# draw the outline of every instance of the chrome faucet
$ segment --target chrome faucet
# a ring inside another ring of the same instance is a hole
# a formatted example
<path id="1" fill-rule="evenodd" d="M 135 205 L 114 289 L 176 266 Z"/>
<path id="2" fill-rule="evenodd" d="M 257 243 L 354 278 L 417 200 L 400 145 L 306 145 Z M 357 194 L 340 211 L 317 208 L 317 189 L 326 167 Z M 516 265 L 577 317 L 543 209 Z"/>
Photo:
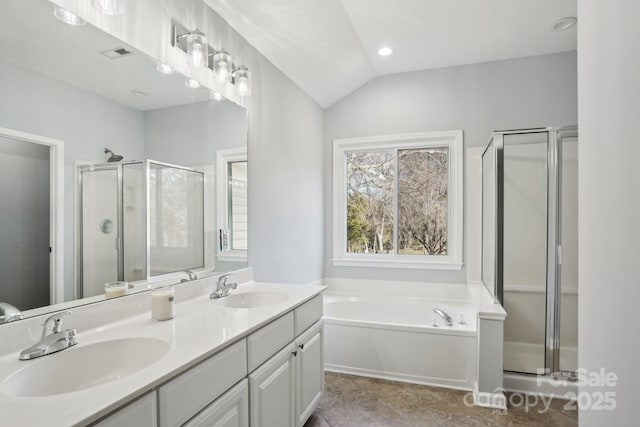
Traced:
<path id="1" fill-rule="evenodd" d="M 211 299 L 216 299 L 224 297 L 229 295 L 229 290 L 238 288 L 238 284 L 234 282 L 228 282 L 228 276 L 232 273 L 227 273 L 218 277 L 217 283 L 216 290 L 211 293 L 210 296 Z"/>
<path id="2" fill-rule="evenodd" d="M 453 324 L 453 320 L 446 312 L 439 308 L 435 308 L 433 311 L 442 318 L 445 322 L 447 326 L 452 326 Z"/>
<path id="3" fill-rule="evenodd" d="M 61 326 L 62 322 L 62 317 L 71 313 L 71 311 L 64 311 L 53 315 L 46 319 L 43 325 L 41 341 L 22 351 L 20 355 L 20 360 L 29 360 L 48 355 L 68 348 L 77 344 L 77 334 L 76 329 L 62 330 Z M 49 324 L 52 323 L 51 331 L 49 331 Z"/>
<path id="4" fill-rule="evenodd" d="M 18 320 L 22 320 L 24 318 L 21 312 L 15 307 L 10 304 L 4 302 L 0 302 L 0 324 L 7 323 Z"/>
<path id="5" fill-rule="evenodd" d="M 195 280 L 199 279 L 198 278 L 198 276 L 190 270 L 187 269 L 182 271 L 188 275 L 188 279 L 181 279 L 181 281 L 179 282 L 183 283 Z"/>

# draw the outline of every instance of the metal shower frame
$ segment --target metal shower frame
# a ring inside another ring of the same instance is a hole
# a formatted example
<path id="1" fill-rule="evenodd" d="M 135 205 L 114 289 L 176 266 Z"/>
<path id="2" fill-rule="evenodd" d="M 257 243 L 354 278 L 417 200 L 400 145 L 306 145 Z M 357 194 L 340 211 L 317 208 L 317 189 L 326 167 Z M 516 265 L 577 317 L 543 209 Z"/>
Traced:
<path id="1" fill-rule="evenodd" d="M 124 241 L 122 237 L 124 232 L 123 216 L 124 217 L 123 167 L 131 165 L 143 165 L 144 171 L 143 197 L 145 201 L 144 206 L 145 231 L 144 275 L 148 280 L 151 276 L 150 253 L 151 246 L 150 235 L 150 202 L 148 186 L 150 179 L 150 173 L 151 165 L 157 165 L 202 174 L 202 197 L 203 203 L 205 196 L 205 172 L 183 166 L 148 159 L 143 161 L 126 161 L 115 163 L 102 163 L 81 165 L 77 166 L 78 173 L 77 177 L 78 219 L 76 227 L 78 249 L 77 254 L 77 263 L 76 298 L 84 298 L 83 291 L 83 242 L 81 237 L 83 228 L 83 215 L 82 211 L 83 201 L 82 191 L 83 185 L 83 172 L 87 172 L 107 170 L 117 170 L 117 244 L 117 260 L 118 280 L 124 280 Z M 205 249 L 203 244 L 202 260 L 204 268 Z M 202 228 L 204 232 L 204 212 L 202 218 Z"/>
<path id="2" fill-rule="evenodd" d="M 494 277 L 493 290 L 485 281 L 482 273 L 483 282 L 494 297 L 495 303 L 504 304 L 504 268 L 503 264 L 504 252 L 504 138 L 507 135 L 542 133 L 547 133 L 547 256 L 546 265 L 547 275 L 546 279 L 545 374 L 560 374 L 573 377 L 573 372 L 564 372 L 560 370 L 560 319 L 562 263 L 562 230 L 561 226 L 562 210 L 562 173 L 559 163 L 562 158 L 562 139 L 567 138 L 578 138 L 578 126 L 560 126 L 552 127 L 495 131 L 481 156 L 492 155 L 495 167 L 493 179 L 495 195 L 494 211 L 495 215 L 494 256 Z M 482 262 L 480 268 L 485 269 Z M 484 182 L 481 189 L 484 192 Z M 484 193 L 482 198 L 484 204 Z"/>

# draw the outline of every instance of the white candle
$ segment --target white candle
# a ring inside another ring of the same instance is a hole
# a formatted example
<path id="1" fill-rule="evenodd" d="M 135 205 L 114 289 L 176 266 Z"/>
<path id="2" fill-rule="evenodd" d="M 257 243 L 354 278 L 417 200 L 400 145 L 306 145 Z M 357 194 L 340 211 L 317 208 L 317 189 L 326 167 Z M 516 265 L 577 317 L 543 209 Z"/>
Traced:
<path id="1" fill-rule="evenodd" d="M 107 288 L 105 291 L 105 296 L 107 299 L 126 295 L 126 289 L 125 285 L 120 287 L 115 287 Z"/>
<path id="2" fill-rule="evenodd" d="M 152 319 L 159 321 L 168 320 L 174 318 L 174 291 L 172 287 L 167 289 L 160 289 L 152 291 L 151 296 L 151 311 Z"/>
<path id="3" fill-rule="evenodd" d="M 127 289 L 128 285 L 127 282 L 120 281 L 116 282 L 110 282 L 105 284 L 105 298 L 108 299 L 123 296 L 127 294 Z"/>

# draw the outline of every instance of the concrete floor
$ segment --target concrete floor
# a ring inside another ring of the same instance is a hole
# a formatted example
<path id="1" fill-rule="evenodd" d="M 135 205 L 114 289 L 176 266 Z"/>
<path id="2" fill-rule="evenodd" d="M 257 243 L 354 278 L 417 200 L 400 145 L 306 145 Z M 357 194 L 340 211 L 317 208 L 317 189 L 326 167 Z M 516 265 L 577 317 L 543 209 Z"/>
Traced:
<path id="1" fill-rule="evenodd" d="M 465 396 L 468 392 L 332 373 L 325 373 L 325 393 L 316 410 L 304 427 L 408 427 L 443 426 L 578 426 L 578 414 L 575 405 L 570 402 L 556 399 L 549 402 L 547 410 L 540 400 L 537 405 L 523 405 L 520 395 L 512 395 L 509 399 L 512 403 L 507 412 L 465 405 Z"/>

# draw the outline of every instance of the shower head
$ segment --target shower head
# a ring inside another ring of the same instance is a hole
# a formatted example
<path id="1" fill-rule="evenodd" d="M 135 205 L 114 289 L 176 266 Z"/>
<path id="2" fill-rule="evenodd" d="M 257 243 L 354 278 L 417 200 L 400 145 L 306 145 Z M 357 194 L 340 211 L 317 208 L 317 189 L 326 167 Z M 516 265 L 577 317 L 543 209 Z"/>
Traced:
<path id="1" fill-rule="evenodd" d="M 112 155 L 108 158 L 107 162 L 118 162 L 123 160 L 123 156 L 115 154 L 115 153 L 108 148 L 104 148 L 104 153 L 109 153 Z"/>

